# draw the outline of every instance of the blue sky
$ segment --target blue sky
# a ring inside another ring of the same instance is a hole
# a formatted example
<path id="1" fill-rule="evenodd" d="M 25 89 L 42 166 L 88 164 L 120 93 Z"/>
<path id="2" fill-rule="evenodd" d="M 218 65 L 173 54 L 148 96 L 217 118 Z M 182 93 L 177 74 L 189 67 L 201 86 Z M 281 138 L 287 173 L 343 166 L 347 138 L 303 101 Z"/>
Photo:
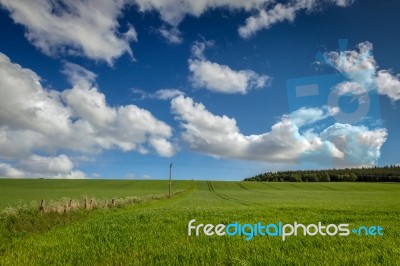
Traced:
<path id="1" fill-rule="evenodd" d="M 259 0 L 245 1 L 187 1 L 123 0 L 111 2 L 90 0 L 78 2 L 39 0 L 33 1 L 0 0 L 0 134 L 0 177 L 110 178 L 160 179 L 168 177 L 169 162 L 174 162 L 174 179 L 204 179 L 237 180 L 266 171 L 352 167 L 398 164 L 400 79 L 398 26 L 400 21 L 397 15 L 400 5 L 399 1 L 304 0 L 282 1 Z M 300 97 L 304 90 L 309 91 L 306 97 Z"/>

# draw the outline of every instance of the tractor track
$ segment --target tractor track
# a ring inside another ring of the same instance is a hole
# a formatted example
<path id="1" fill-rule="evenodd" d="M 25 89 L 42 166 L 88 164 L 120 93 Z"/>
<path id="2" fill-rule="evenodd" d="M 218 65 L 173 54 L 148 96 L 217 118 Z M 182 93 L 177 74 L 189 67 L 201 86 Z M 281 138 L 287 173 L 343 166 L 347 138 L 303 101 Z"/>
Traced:
<path id="1" fill-rule="evenodd" d="M 246 187 L 242 184 L 238 182 L 236 182 L 237 185 L 244 190 L 249 191 L 250 191 L 250 189 Z"/>
<path id="2" fill-rule="evenodd" d="M 209 180 L 208 179 L 207 184 L 210 192 L 211 192 L 221 199 L 237 203 L 248 206 L 253 205 L 258 205 L 258 203 L 256 203 L 249 201 L 238 199 L 232 197 L 222 193 L 218 192 L 216 192 L 213 186 L 211 181 Z"/>

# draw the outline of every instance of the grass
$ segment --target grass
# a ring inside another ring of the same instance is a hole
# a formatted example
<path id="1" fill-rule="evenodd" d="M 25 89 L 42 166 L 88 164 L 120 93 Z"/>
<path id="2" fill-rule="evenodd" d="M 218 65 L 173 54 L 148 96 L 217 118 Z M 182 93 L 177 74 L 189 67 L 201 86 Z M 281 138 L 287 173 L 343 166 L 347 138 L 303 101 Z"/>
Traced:
<path id="1" fill-rule="evenodd" d="M 117 198 L 124 198 L 130 196 L 159 195 L 164 194 L 168 191 L 168 182 L 160 180 L 76 180 L 48 179 L 0 179 L 0 210 L 9 207 L 14 207 L 32 203 L 38 206 L 41 199 L 43 199 L 47 202 L 60 200 L 64 198 L 69 198 L 81 200 L 85 198 L 95 198 L 99 200 Z M 180 190 L 184 189 L 188 182 L 186 181 L 178 181 L 174 183 L 174 190 Z"/>
<path id="2" fill-rule="evenodd" d="M 82 210 L 65 214 L 47 214 L 43 216 L 32 213 L 24 217 L 14 217 L 15 221 L 4 220 L 0 232 L 0 239 L 3 243 L 0 249 L 0 265 L 184 265 L 377 265 L 399 265 L 400 258 L 400 184 L 378 183 L 273 183 L 188 181 L 174 186 L 188 187 L 186 191 L 169 199 L 152 201 L 133 206 L 88 212 Z M 187 235 L 187 224 L 193 218 L 199 223 L 227 224 L 237 221 L 241 223 L 276 222 L 292 223 L 296 221 L 304 224 L 315 223 L 349 223 L 351 227 L 366 225 L 381 225 L 384 229 L 384 237 L 371 237 L 351 235 L 347 237 L 298 236 L 289 238 L 284 241 L 277 237 L 255 237 L 250 241 L 246 241 L 244 236 L 224 237 L 214 236 L 208 237 L 203 235 L 196 237 Z M 36 223 L 38 219 L 49 226 L 36 230 L 27 226 L 29 217 Z M 136 189 L 143 185 L 143 191 L 137 193 L 145 193 L 155 181 L 142 181 L 147 183 L 136 182 Z M 160 194 L 164 193 L 166 182 L 158 181 L 160 186 Z M 99 188 L 103 182 L 110 184 L 118 181 L 96 181 Z M 22 223 L 17 229 L 9 226 L 18 222 Z M 98 190 L 99 196 L 105 195 Z M 31 200 L 34 194 L 28 194 Z M 19 182 L 14 181 L 17 188 Z"/>

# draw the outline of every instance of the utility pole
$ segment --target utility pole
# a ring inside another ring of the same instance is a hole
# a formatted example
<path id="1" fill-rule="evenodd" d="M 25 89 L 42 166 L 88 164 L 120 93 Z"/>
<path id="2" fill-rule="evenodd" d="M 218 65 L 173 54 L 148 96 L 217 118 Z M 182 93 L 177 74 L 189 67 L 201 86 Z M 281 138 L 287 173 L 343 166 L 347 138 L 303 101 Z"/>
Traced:
<path id="1" fill-rule="evenodd" d="M 171 177 L 172 179 L 172 171 L 173 163 L 170 163 L 169 179 L 169 198 L 171 198 L 171 187 L 172 183 L 170 182 L 172 182 Z"/>

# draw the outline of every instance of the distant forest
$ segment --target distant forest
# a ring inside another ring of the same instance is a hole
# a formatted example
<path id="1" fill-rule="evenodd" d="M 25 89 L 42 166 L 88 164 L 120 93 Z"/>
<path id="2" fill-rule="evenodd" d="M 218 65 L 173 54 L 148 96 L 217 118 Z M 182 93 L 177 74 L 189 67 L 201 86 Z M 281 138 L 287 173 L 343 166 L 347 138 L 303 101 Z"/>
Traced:
<path id="1" fill-rule="evenodd" d="M 244 181 L 256 181 L 279 182 L 400 182 L 400 166 L 387 166 L 383 167 L 362 168 L 318 170 L 306 170 L 290 171 L 268 172 L 244 179 Z"/>

